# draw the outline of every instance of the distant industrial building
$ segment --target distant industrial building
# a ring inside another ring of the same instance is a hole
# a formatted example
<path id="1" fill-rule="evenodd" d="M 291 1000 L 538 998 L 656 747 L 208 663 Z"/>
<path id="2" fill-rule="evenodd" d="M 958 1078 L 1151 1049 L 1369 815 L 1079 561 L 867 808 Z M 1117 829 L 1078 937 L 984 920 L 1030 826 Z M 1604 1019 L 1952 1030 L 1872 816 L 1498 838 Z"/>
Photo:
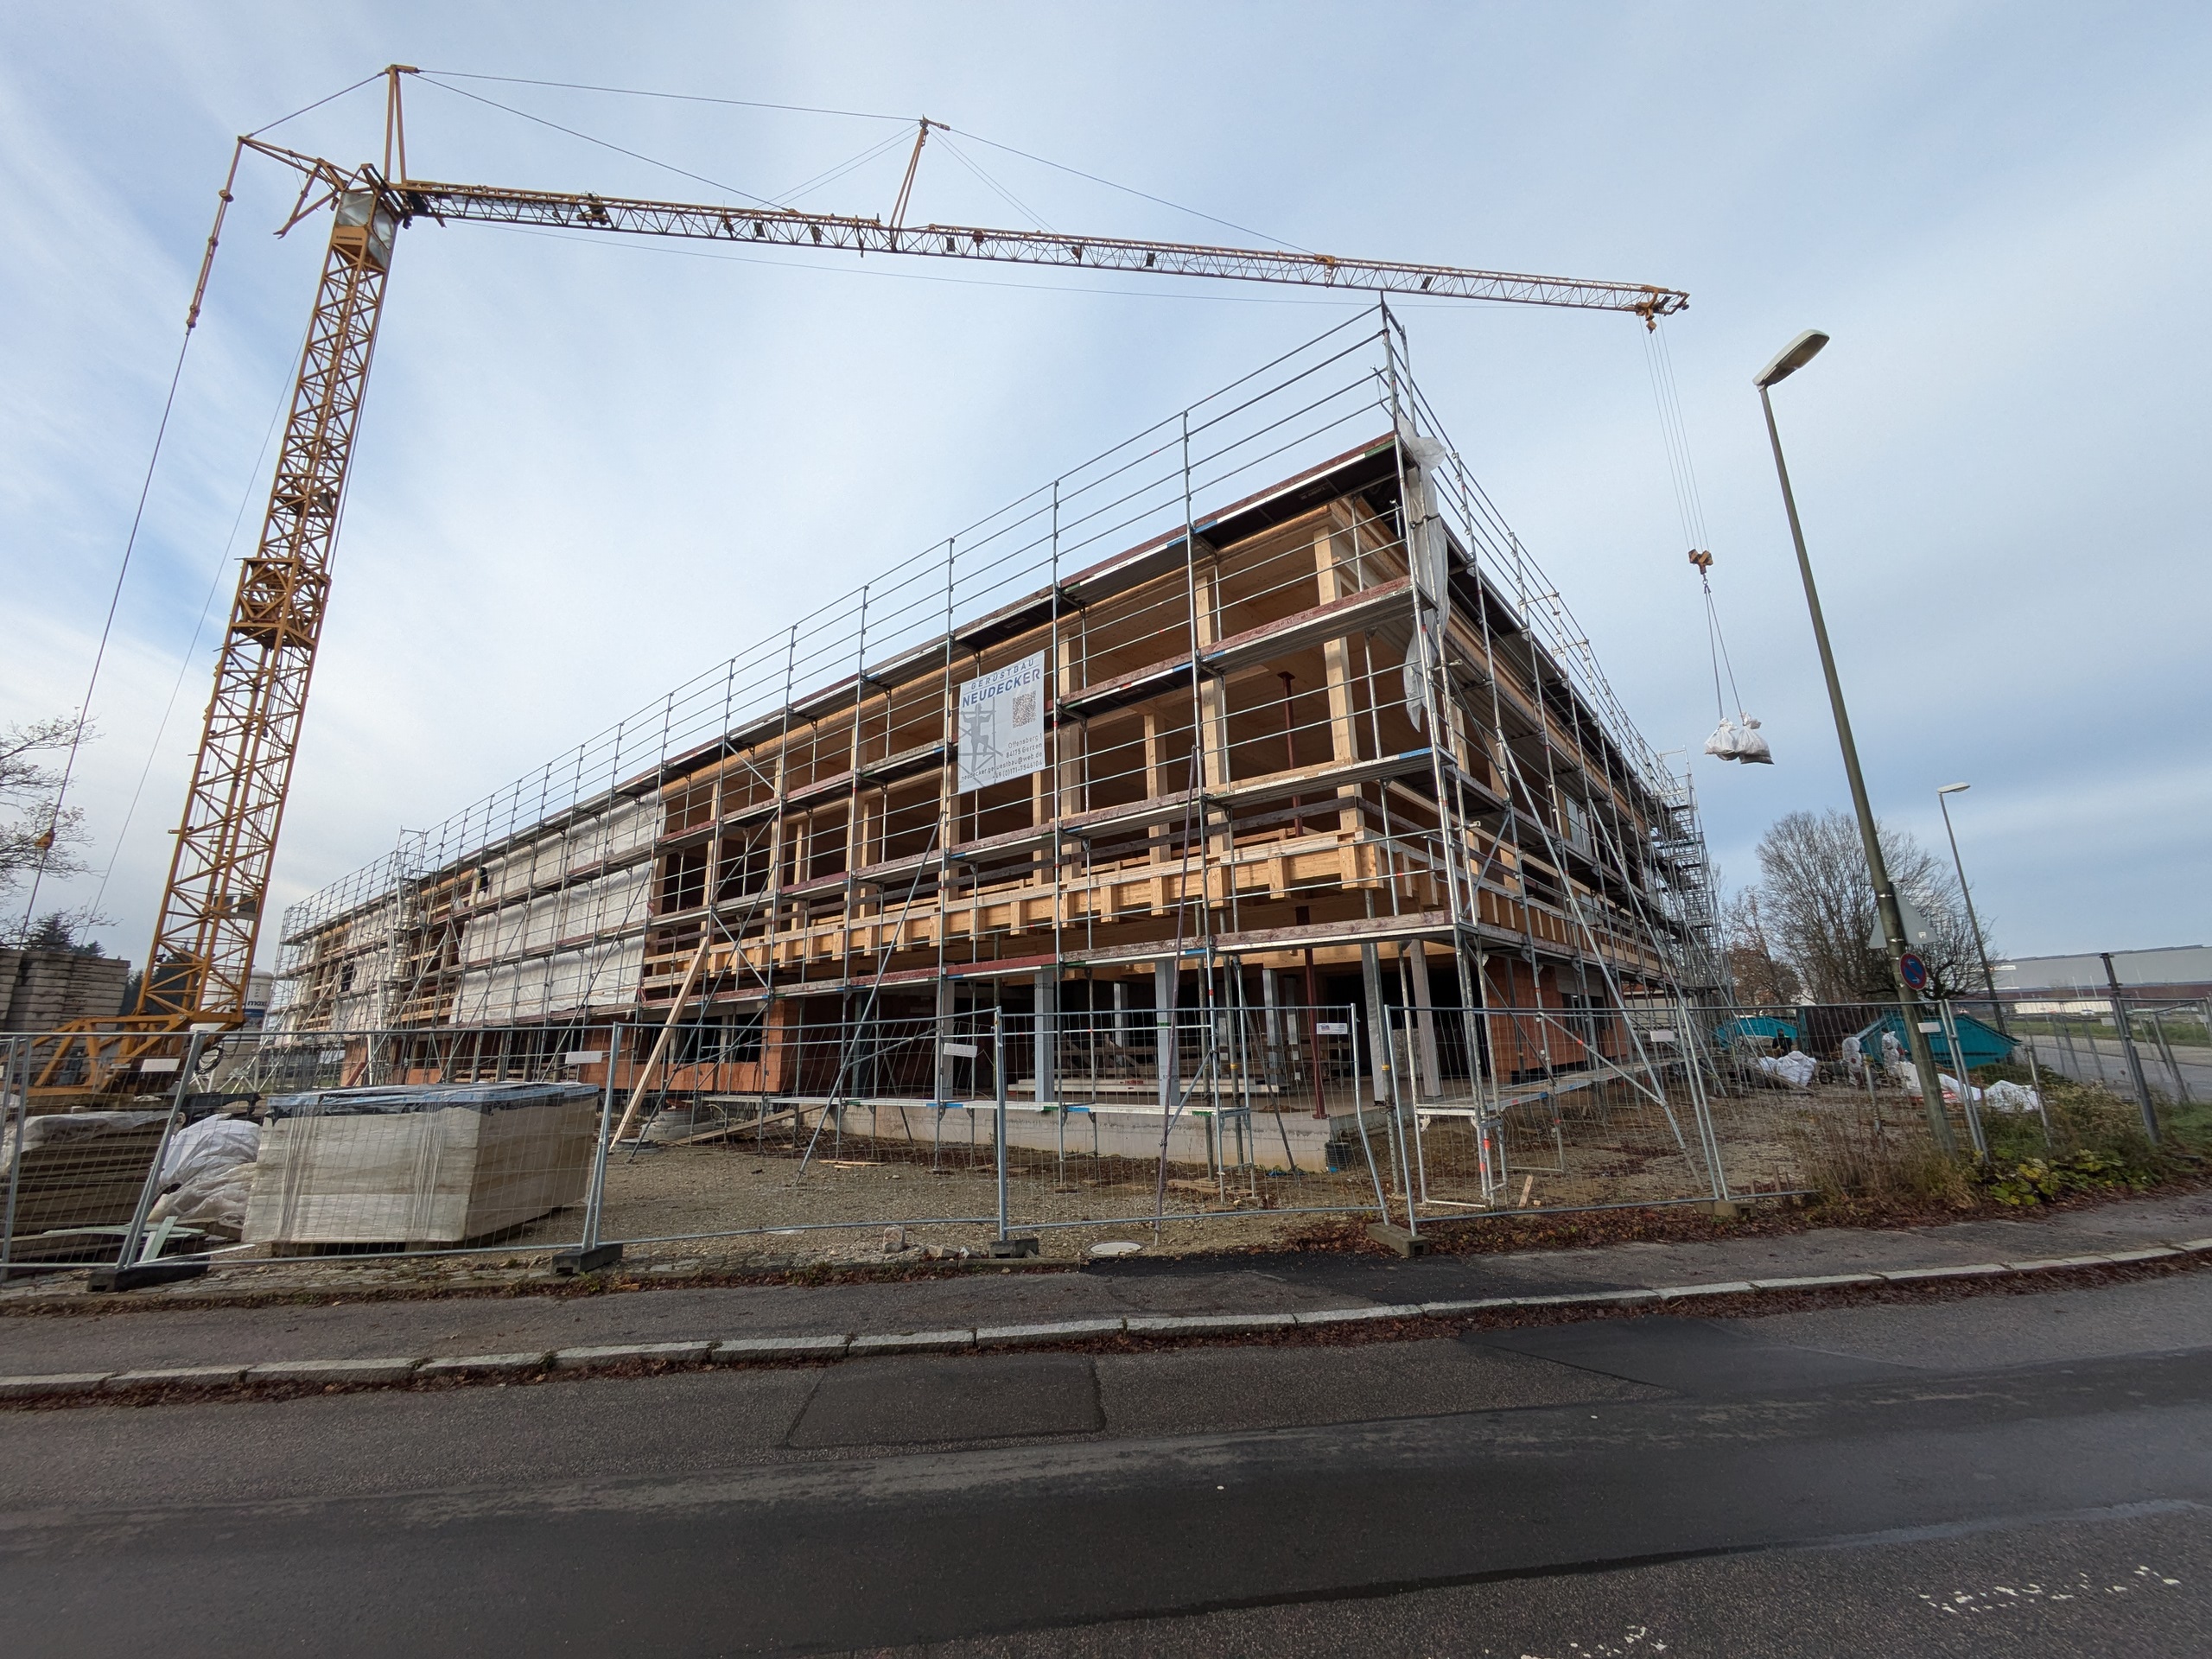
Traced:
<path id="1" fill-rule="evenodd" d="M 2016 957 L 1992 965 L 1998 994 L 2012 1003 L 2049 1005 L 2053 1011 L 2081 1000 L 2101 1005 L 2109 999 L 2109 982 L 2103 957 L 2096 954 Z M 2212 996 L 2212 946 L 2190 945 L 2110 952 L 2113 974 L 2131 1001 L 2199 1001 Z"/>

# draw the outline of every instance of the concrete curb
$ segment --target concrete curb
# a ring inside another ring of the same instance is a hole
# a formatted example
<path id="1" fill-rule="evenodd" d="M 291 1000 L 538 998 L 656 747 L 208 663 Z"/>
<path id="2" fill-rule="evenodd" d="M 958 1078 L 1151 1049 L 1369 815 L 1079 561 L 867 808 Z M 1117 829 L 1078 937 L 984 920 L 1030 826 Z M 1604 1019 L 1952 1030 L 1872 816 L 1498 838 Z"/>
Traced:
<path id="1" fill-rule="evenodd" d="M 426 1377 L 453 1379 L 618 1370 L 642 1364 L 682 1365 L 839 1361 L 846 1358 L 1074 1345 L 1116 1335 L 1173 1340 L 1466 1317 L 1471 1314 L 1521 1309 L 1611 1309 L 1641 1304 L 1658 1306 L 1720 1296 L 1758 1296 L 1888 1284 L 1924 1285 L 1948 1281 L 2013 1278 L 2212 1255 L 2212 1236 L 2116 1253 L 1668 1287 L 1637 1287 L 1250 1314 L 1141 1315 L 967 1329 L 862 1334 L 840 1333 L 582 1346 L 549 1352 L 295 1360 L 130 1370 L 0 1376 L 0 1402 L 25 1402 L 94 1394 L 122 1399 L 181 1389 L 209 1390 L 262 1382 L 385 1387 Z"/>

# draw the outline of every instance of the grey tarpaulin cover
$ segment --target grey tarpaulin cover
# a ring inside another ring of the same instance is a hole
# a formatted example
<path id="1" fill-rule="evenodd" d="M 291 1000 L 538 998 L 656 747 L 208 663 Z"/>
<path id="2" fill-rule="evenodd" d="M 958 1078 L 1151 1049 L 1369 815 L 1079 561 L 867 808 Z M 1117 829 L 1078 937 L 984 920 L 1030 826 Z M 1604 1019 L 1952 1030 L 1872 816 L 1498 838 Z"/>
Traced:
<path id="1" fill-rule="evenodd" d="M 381 1085 L 311 1091 L 275 1097 L 264 1108 L 272 1118 L 400 1114 L 464 1108 L 484 1113 L 556 1104 L 598 1096 L 598 1087 L 586 1084 L 505 1082 L 450 1084 Z"/>
<path id="2" fill-rule="evenodd" d="M 167 1114 L 165 1110 L 141 1111 L 126 1110 L 42 1114 L 31 1116 L 22 1130 L 22 1141 L 26 1152 L 79 1141 L 89 1141 L 141 1129 L 149 1125 L 159 1123 Z M 13 1161 L 17 1126 L 10 1124 L 0 1136 L 0 1170 Z"/>

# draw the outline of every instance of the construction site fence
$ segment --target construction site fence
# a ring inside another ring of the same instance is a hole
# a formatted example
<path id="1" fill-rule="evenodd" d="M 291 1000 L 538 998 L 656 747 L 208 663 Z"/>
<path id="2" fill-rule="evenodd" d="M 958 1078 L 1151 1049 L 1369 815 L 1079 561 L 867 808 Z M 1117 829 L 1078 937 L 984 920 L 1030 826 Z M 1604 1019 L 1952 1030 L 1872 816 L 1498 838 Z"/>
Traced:
<path id="1" fill-rule="evenodd" d="M 487 1252 L 528 1260 L 617 1245 L 639 1256 L 800 1255 L 895 1255 L 912 1248 L 985 1253 L 1019 1235 L 1061 1256 L 1099 1244 L 1219 1235 L 1224 1243 L 1287 1243 L 1300 1228 L 1380 1220 L 1416 1231 L 1457 1217 L 1638 1205 L 1728 1202 L 1802 1192 L 1821 1135 L 1924 1133 L 1916 1077 L 1894 1058 L 1902 1024 L 1896 1003 L 1753 1007 L 1647 998 L 1539 1008 L 1402 1005 L 1378 999 L 1366 1005 L 1138 1007 L 1038 1014 L 983 1006 L 922 1016 L 753 1014 L 353 1033 L 208 1032 L 150 1040 L 62 1034 L 0 1036 L 0 1265 L 10 1273 L 188 1260 L 213 1264 Z M 2133 1089 L 2127 1054 L 2159 1084 L 2162 1109 L 2203 1096 L 2208 1008 L 2174 1001 L 2050 1011 L 1959 998 L 1921 1006 L 1960 1145 L 1980 1147 L 1995 1066 Z"/>

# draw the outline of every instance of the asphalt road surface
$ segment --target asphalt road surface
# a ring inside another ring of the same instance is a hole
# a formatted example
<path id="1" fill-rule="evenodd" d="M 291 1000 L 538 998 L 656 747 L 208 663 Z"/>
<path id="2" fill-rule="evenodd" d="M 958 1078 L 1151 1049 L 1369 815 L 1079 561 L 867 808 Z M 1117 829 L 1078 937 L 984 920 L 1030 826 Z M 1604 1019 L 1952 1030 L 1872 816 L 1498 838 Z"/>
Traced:
<path id="1" fill-rule="evenodd" d="M 2126 1096 L 2132 1096 L 2133 1081 L 2124 1047 L 2117 1036 L 2094 1039 L 2077 1034 L 2067 1041 L 2048 1033 L 2030 1038 L 2038 1066 L 2086 1083 L 2101 1083 Z M 2212 1099 L 2212 1048 L 2171 1043 L 2162 1049 L 2145 1032 L 2139 1034 L 2135 1049 L 2148 1085 L 2171 1101 L 2185 1092 L 2193 1102 Z"/>
<path id="2" fill-rule="evenodd" d="M 2193 1655 L 2212 1640 L 2212 1272 L 2101 1288 L 1711 1321 L 1662 1315 L 1348 1347 L 1198 1347 L 1149 1353 L 989 1355 L 294 1400 L 0 1412 L 0 1639 L 9 1655 L 695 1654 L 893 1650 L 950 1654 L 1681 1656 Z"/>

